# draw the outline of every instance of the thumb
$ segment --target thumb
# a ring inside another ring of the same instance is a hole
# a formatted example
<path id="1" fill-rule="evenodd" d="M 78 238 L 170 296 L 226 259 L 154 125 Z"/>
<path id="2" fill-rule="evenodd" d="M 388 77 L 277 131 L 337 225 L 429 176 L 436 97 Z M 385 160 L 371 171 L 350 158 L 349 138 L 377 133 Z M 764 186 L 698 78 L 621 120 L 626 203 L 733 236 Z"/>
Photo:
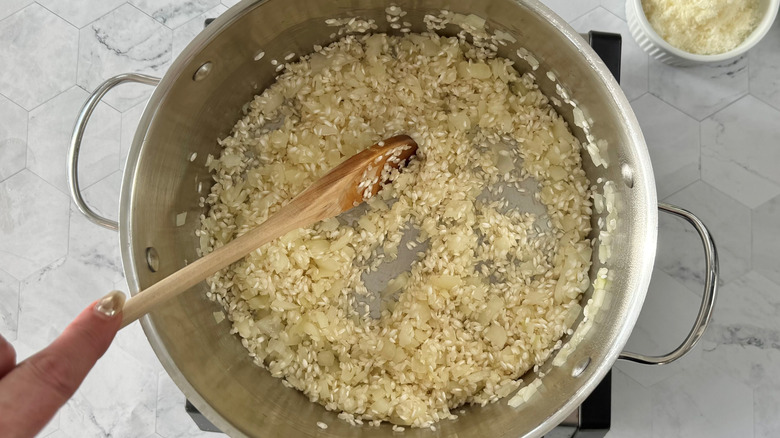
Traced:
<path id="1" fill-rule="evenodd" d="M 63 332 L 51 345 L 21 363 L 0 381 L 0 429 L 20 432 L 17 436 L 32 436 L 45 425 L 56 412 L 74 393 L 95 363 L 105 352 L 120 328 L 121 320 L 121 310 L 126 297 L 121 292 L 113 291 L 83 311 Z"/>

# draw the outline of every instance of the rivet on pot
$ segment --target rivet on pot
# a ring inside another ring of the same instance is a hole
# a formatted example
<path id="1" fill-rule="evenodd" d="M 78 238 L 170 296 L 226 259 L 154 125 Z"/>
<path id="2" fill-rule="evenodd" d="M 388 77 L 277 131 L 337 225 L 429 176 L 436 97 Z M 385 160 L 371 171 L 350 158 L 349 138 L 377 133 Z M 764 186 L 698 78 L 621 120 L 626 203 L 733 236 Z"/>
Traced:
<path id="1" fill-rule="evenodd" d="M 199 81 L 203 79 L 209 75 L 213 68 L 213 64 L 210 60 L 200 66 L 196 71 L 193 76 L 193 81 Z"/>
<path id="2" fill-rule="evenodd" d="M 581 361 L 576 365 L 574 367 L 572 370 L 572 376 L 575 377 L 579 377 L 588 367 L 591 362 L 591 357 L 587 357 Z"/>
<path id="3" fill-rule="evenodd" d="M 147 265 L 151 272 L 156 272 L 159 268 L 159 259 L 157 251 L 154 247 L 146 247 L 146 259 Z"/>
<path id="4" fill-rule="evenodd" d="M 628 188 L 632 188 L 634 184 L 633 173 L 632 169 L 630 168 L 628 164 L 624 163 L 621 167 L 621 174 L 624 182 Z"/>

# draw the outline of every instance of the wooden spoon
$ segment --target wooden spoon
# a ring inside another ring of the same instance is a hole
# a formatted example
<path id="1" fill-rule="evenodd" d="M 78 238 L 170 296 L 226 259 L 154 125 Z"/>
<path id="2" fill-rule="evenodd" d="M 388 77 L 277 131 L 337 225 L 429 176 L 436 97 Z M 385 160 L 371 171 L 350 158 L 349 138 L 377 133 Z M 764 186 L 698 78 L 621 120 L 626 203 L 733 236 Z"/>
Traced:
<path id="1" fill-rule="evenodd" d="M 305 227 L 324 219 L 334 217 L 358 205 L 377 193 L 387 176 L 382 170 L 398 168 L 416 152 L 417 144 L 410 136 L 399 135 L 380 142 L 344 161 L 306 189 L 257 227 L 197 260 L 128 299 L 123 308 L 122 328 L 134 321 L 158 305 L 172 298 L 240 259 L 261 246 L 295 229 Z"/>

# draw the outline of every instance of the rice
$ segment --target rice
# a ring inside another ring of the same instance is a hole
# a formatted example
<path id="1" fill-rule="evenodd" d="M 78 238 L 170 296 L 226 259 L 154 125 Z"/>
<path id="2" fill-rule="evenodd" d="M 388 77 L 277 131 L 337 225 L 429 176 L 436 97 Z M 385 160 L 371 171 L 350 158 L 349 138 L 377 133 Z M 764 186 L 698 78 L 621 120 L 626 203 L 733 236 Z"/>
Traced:
<path id="1" fill-rule="evenodd" d="M 275 84 L 253 99 L 229 136 L 220 140 L 222 155 L 206 159 L 216 182 L 202 203 L 209 208 L 198 231 L 202 253 L 208 253 L 257 226 L 324 173 L 365 147 L 404 132 L 419 143 L 417 157 L 354 216 L 329 219 L 274 240 L 209 279 L 209 297 L 220 303 L 255 363 L 352 424 L 392 422 L 399 431 L 405 426 L 430 427 L 439 420 L 456 418 L 453 410 L 465 404 L 486 404 L 503 398 L 522 385 L 518 378 L 546 361 L 581 310 L 578 300 L 590 282 L 590 185 L 580 164 L 582 147 L 529 74 L 520 75 L 507 60 L 496 56 L 489 44 L 475 48 L 463 36 L 447 38 L 431 34 L 399 36 L 351 34 L 288 65 Z M 391 280 L 376 295 L 369 292 L 362 277 L 398 257 L 399 249 L 418 254 L 409 269 Z M 536 197 L 546 214 L 535 214 L 513 207 L 504 196 L 505 186 L 522 192 L 528 182 L 539 187 Z M 484 23 L 469 15 L 457 20 L 477 30 Z M 402 236 L 412 228 L 418 234 L 414 242 L 401 247 Z M 388 7 L 388 16 L 401 13 Z"/>

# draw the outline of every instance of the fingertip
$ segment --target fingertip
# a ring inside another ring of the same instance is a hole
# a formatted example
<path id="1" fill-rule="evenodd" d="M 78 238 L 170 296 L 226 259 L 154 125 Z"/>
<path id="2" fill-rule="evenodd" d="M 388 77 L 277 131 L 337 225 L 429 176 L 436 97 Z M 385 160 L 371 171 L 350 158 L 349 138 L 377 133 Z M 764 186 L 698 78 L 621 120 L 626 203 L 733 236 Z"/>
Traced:
<path id="1" fill-rule="evenodd" d="M 123 308 L 126 298 L 125 294 L 117 290 L 115 290 L 110 292 L 95 303 L 94 308 L 95 312 L 100 316 L 104 318 L 113 318 L 120 314 Z"/>
<path id="2" fill-rule="evenodd" d="M 117 291 L 112 291 L 83 311 L 69 324 L 57 340 L 50 347 L 58 348 L 62 347 L 75 349 L 77 351 L 81 351 L 87 363 L 93 363 L 105 353 L 119 329 L 122 321 L 122 314 L 121 310 L 124 303 L 124 293 Z"/>

